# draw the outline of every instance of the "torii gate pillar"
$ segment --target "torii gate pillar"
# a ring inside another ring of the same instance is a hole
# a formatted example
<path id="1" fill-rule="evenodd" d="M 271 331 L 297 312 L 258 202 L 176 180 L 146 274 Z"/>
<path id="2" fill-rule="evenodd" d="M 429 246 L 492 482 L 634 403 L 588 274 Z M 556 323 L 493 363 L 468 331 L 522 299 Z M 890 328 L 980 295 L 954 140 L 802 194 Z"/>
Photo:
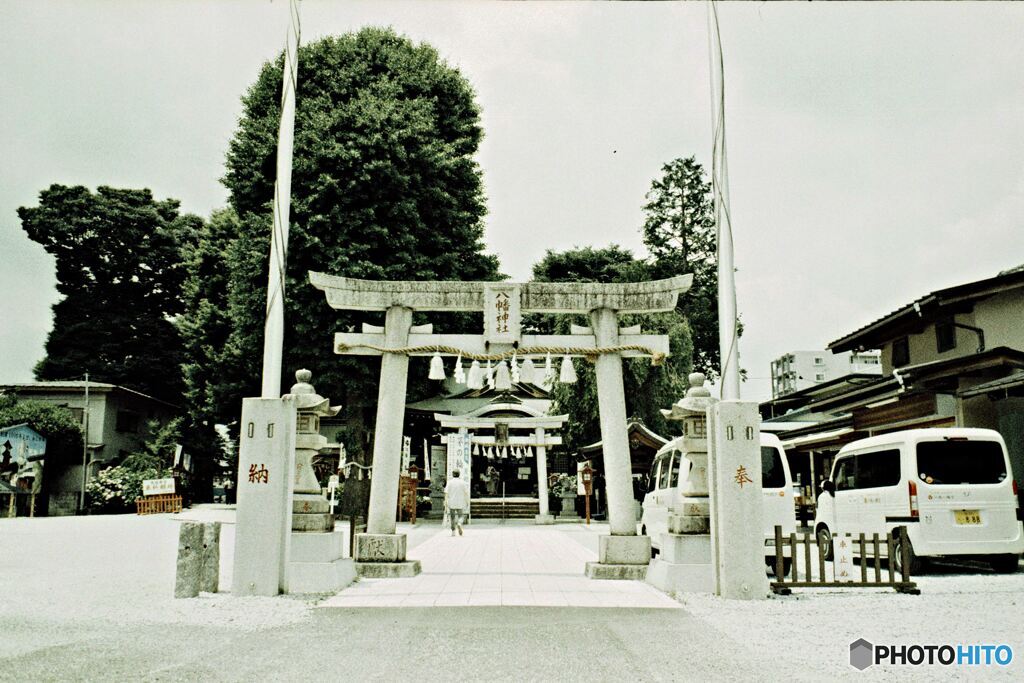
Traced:
<path id="1" fill-rule="evenodd" d="M 628 442 L 621 355 L 615 352 L 598 356 L 595 369 L 598 391 L 600 419 L 609 518 L 611 535 L 599 537 L 598 563 L 587 562 L 586 575 L 592 578 L 644 578 L 651 554 L 651 542 L 648 536 L 638 536 L 633 501 L 631 460 Z M 617 346 L 619 342 L 618 322 L 616 312 L 608 308 L 601 308 L 591 312 L 592 325 L 597 344 L 603 347 Z"/>

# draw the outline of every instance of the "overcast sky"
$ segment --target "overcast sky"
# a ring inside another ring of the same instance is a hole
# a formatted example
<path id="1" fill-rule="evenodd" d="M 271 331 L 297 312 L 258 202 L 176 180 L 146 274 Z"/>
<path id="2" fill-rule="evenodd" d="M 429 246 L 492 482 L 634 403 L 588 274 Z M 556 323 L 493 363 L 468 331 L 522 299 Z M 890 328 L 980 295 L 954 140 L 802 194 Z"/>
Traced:
<path id="1" fill-rule="evenodd" d="M 725 62 L 727 135 L 739 307 L 746 329 L 740 345 L 741 363 L 751 375 L 742 397 L 759 400 L 770 396 L 769 361 L 788 351 L 816 349 L 933 289 L 984 277 L 1024 262 L 1024 3 L 935 3 L 729 3 L 719 8 Z M 692 155 L 709 168 L 711 143 L 706 5 L 701 3 L 302 2 L 303 42 L 369 25 L 390 25 L 415 40 L 431 43 L 474 84 L 486 135 L 479 154 L 488 198 L 487 244 L 514 279 L 524 280 L 545 250 L 617 243 L 642 254 L 639 231 L 645 194 L 664 161 Z M 29 381 L 51 323 L 50 305 L 57 299 L 52 258 L 25 237 L 15 212 L 51 183 L 150 187 L 158 198 L 180 198 L 184 210 L 204 215 L 225 204 L 223 157 L 241 110 L 240 97 L 266 61 L 282 49 L 288 9 L 284 0 L 233 2 L 7 2 L 0 4 L 3 107 L 0 118 L 0 382 Z"/>

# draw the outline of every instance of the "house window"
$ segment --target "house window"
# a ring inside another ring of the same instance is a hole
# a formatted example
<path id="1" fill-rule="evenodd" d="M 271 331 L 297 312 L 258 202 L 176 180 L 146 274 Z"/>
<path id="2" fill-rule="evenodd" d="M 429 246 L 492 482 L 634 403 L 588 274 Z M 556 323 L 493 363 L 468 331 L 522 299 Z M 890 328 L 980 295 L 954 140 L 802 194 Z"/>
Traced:
<path id="1" fill-rule="evenodd" d="M 909 341 L 908 337 L 903 337 L 894 341 L 892 345 L 892 363 L 893 367 L 901 367 L 910 364 Z"/>
<path id="2" fill-rule="evenodd" d="M 814 364 L 817 365 L 823 365 L 824 361 L 822 357 L 814 357 Z"/>
<path id="3" fill-rule="evenodd" d="M 815 376 L 815 381 L 817 382 L 821 382 L 825 381 L 825 374 L 821 373 L 816 373 Z"/>
<path id="4" fill-rule="evenodd" d="M 72 407 L 67 407 L 67 410 L 71 413 L 73 420 L 79 424 L 82 424 L 84 419 L 84 409 L 79 407 L 80 408 Z"/>
<path id="5" fill-rule="evenodd" d="M 947 351 L 954 349 L 956 346 L 956 334 L 952 319 L 937 322 L 935 328 L 937 351 L 941 353 Z"/>
<path id="6" fill-rule="evenodd" d="M 126 432 L 137 433 L 138 431 L 140 418 L 139 414 L 129 411 L 118 410 L 116 416 L 116 422 L 115 429 L 119 432 Z"/>

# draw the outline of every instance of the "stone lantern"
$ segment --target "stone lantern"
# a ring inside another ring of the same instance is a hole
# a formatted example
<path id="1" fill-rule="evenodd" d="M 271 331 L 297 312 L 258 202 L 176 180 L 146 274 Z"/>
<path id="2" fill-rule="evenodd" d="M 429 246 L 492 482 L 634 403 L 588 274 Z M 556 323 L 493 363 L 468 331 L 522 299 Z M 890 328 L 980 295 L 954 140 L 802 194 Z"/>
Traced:
<path id="1" fill-rule="evenodd" d="M 680 421 L 684 425 L 679 454 L 691 463 L 690 472 L 681 486 L 682 508 L 669 510 L 667 531 L 660 539 L 661 552 L 648 569 L 647 580 L 658 588 L 667 592 L 715 592 L 710 529 L 710 501 L 709 497 L 707 419 L 708 410 L 717 402 L 705 386 L 705 375 L 693 372 L 688 378 L 690 386 L 684 398 L 661 412 L 667 420 Z"/>
<path id="2" fill-rule="evenodd" d="M 666 420 L 681 421 L 683 425 L 682 455 L 692 463 L 691 470 L 682 487 L 682 509 L 670 511 L 669 524 L 669 533 L 709 533 L 710 506 L 708 476 L 707 411 L 718 400 L 711 397 L 710 391 L 705 385 L 705 374 L 693 373 L 688 376 L 690 386 L 684 398 L 672 405 L 671 409 L 661 411 Z"/>
<path id="3" fill-rule="evenodd" d="M 328 399 L 318 395 L 310 383 L 312 372 L 301 368 L 295 374 L 297 382 L 291 388 L 289 394 L 295 401 L 297 410 L 295 452 L 295 481 L 293 491 L 293 505 L 292 530 L 302 532 L 331 532 L 334 527 L 333 517 L 330 512 L 329 503 L 323 494 L 322 489 L 313 469 L 312 460 L 329 442 L 319 432 L 320 417 L 333 416 L 339 412 L 340 406 L 330 407 Z"/>

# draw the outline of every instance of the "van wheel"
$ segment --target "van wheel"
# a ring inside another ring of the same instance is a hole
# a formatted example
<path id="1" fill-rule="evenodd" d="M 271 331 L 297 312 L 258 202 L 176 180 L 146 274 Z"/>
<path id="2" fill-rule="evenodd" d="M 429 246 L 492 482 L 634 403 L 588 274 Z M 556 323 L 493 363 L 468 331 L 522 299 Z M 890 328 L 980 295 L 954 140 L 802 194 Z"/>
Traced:
<path id="1" fill-rule="evenodd" d="M 1008 574 L 1017 572 L 1019 567 L 1019 562 L 1020 556 L 1015 554 L 1007 554 L 1003 555 L 993 555 L 988 558 L 990 565 L 994 572 L 1002 574 Z"/>
<path id="2" fill-rule="evenodd" d="M 911 542 L 907 539 L 909 563 L 909 571 L 911 576 L 919 575 L 924 567 L 924 561 L 914 551 Z M 897 535 L 894 539 L 895 568 L 897 572 L 902 572 L 902 545 L 900 537 Z"/>
<path id="3" fill-rule="evenodd" d="M 822 553 L 825 560 L 833 560 L 833 554 L 832 537 L 829 530 L 826 526 L 822 525 L 817 528 L 816 537 L 819 553 Z"/>

